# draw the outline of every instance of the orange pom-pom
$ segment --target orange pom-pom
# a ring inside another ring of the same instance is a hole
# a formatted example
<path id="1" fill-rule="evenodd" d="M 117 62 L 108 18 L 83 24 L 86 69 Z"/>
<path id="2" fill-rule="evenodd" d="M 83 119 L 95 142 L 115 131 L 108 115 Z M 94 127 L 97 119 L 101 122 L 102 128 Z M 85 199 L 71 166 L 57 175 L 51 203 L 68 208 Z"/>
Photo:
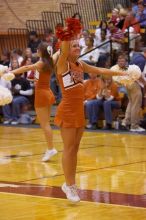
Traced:
<path id="1" fill-rule="evenodd" d="M 62 41 L 66 40 L 70 40 L 72 39 L 79 34 L 82 28 L 81 24 L 79 19 L 73 18 L 67 18 L 66 21 L 66 26 L 67 26 L 66 28 L 62 27 L 57 27 L 56 30 L 56 34 L 57 38 L 61 40 Z"/>

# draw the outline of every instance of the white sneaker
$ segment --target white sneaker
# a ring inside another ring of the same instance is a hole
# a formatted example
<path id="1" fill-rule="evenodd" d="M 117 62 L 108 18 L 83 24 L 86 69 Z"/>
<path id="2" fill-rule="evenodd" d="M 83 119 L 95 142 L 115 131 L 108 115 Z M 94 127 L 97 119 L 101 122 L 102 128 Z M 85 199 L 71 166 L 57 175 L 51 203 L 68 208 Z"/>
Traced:
<path id="1" fill-rule="evenodd" d="M 145 130 L 145 129 L 139 126 L 140 127 L 135 128 L 131 128 L 130 131 L 135 132 L 144 132 Z"/>
<path id="2" fill-rule="evenodd" d="M 7 125 L 11 123 L 11 120 L 6 120 L 2 122 L 4 123 L 2 124 Z"/>
<path id="3" fill-rule="evenodd" d="M 80 198 L 77 191 L 77 187 L 75 185 L 69 186 L 66 185 L 66 183 L 64 183 L 61 188 L 62 188 L 62 190 L 66 195 L 67 199 L 70 200 L 70 201 L 75 203 L 80 201 Z"/>
<path id="4" fill-rule="evenodd" d="M 50 160 L 50 158 L 56 154 L 57 154 L 57 150 L 54 148 L 50 150 L 48 150 L 46 151 L 42 159 L 42 162 L 46 162 Z"/>
<path id="5" fill-rule="evenodd" d="M 125 127 L 126 127 L 126 124 L 123 120 L 121 124 L 121 125 Z"/>
<path id="6" fill-rule="evenodd" d="M 92 124 L 87 124 L 86 127 L 88 129 L 92 128 Z"/>
<path id="7" fill-rule="evenodd" d="M 11 122 L 11 125 L 18 125 L 19 123 L 19 121 L 15 121 L 15 120 Z"/>

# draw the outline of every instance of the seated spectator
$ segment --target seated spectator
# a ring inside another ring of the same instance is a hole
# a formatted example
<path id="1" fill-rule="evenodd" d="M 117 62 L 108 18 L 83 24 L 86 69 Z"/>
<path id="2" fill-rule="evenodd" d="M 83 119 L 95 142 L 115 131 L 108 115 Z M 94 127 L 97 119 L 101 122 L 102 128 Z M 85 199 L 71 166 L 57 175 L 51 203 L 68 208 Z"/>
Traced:
<path id="1" fill-rule="evenodd" d="M 13 99 L 11 104 L 3 106 L 2 109 L 4 117 L 4 124 L 8 124 L 10 123 L 14 125 L 20 124 L 19 123 L 19 118 L 20 120 L 22 106 L 28 104 L 30 100 L 27 98 L 33 94 L 33 90 L 31 88 L 29 81 L 20 75 L 17 75 L 11 82 L 11 88 L 13 96 Z M 17 60 L 13 60 L 12 67 L 18 68 L 19 67 L 18 62 Z M 16 64 L 17 62 L 17 66 Z"/>
<path id="2" fill-rule="evenodd" d="M 15 125 L 19 124 L 19 120 L 22 112 L 21 111 L 22 107 L 27 104 L 29 103 L 28 95 L 29 96 L 31 96 L 33 93 L 33 91 L 30 86 L 29 81 L 24 78 L 20 75 L 17 75 L 15 79 L 13 80 L 12 81 L 12 88 L 13 99 L 11 104 L 3 106 L 2 109 L 4 117 L 4 124 L 7 124 L 12 123 L 10 124 Z"/>
<path id="3" fill-rule="evenodd" d="M 100 84 L 98 92 L 97 92 L 95 101 L 90 105 L 89 106 L 87 104 L 86 109 L 87 107 L 88 106 L 88 114 L 89 124 L 86 126 L 89 128 L 95 128 L 97 125 L 100 114 L 100 110 L 103 109 L 105 119 L 106 123 L 104 129 L 108 129 L 108 130 L 112 129 L 112 120 L 113 122 L 112 115 L 112 110 L 115 109 L 119 109 L 121 105 L 121 102 L 118 90 L 118 88 L 117 84 L 112 81 L 112 77 L 108 76 L 105 78 L 104 76 L 103 83 Z"/>
<path id="4" fill-rule="evenodd" d="M 84 103 L 85 107 L 85 112 L 86 116 L 89 120 L 89 125 L 88 123 L 87 128 L 94 129 L 98 128 L 97 127 L 97 122 L 96 118 L 94 121 L 94 113 L 92 116 L 92 107 L 97 101 L 96 97 L 97 93 L 99 93 L 100 90 L 102 86 L 103 82 L 101 79 L 102 78 L 97 77 L 97 75 L 95 74 L 89 74 L 89 76 L 90 78 L 84 82 L 85 99 Z"/>
<path id="5" fill-rule="evenodd" d="M 119 16 L 120 18 L 119 14 L 119 10 L 116 8 L 115 7 L 112 11 L 112 15 L 109 21 L 110 23 L 111 21 L 114 25 L 115 27 L 119 22 L 120 19 Z"/>
<path id="6" fill-rule="evenodd" d="M 137 14 L 138 10 L 138 0 L 131 0 L 132 7 L 132 11 L 134 14 L 135 16 Z"/>
<path id="7" fill-rule="evenodd" d="M 10 65 L 9 66 L 11 69 L 12 67 L 11 68 L 12 64 L 13 60 L 17 60 L 20 67 L 21 65 L 21 64 L 23 61 L 22 51 L 18 48 L 14 49 L 13 49 L 10 54 Z"/>
<path id="8" fill-rule="evenodd" d="M 35 75 L 35 71 L 34 70 L 30 70 L 28 71 L 23 74 L 24 78 L 26 78 L 29 82 L 30 80 L 30 84 L 33 89 L 34 87 Z M 27 57 L 29 58 L 25 58 L 25 59 L 22 64 L 24 64 L 20 66 L 22 66 L 27 65 L 25 66 L 30 65 L 31 65 L 36 62 L 36 59 L 32 57 Z"/>
<path id="9" fill-rule="evenodd" d="M 98 48 L 92 51 L 91 50 L 95 48 L 94 45 L 94 41 L 93 37 L 90 36 L 86 38 L 85 41 L 86 46 L 82 48 L 81 53 L 81 55 L 84 55 L 80 57 L 80 60 L 84 60 L 83 61 L 90 65 L 96 65 L 98 61 L 99 55 L 99 50 Z M 84 79 L 85 79 L 89 78 L 87 73 L 84 74 Z M 85 54 L 86 53 L 88 54 Z"/>
<path id="10" fill-rule="evenodd" d="M 135 50 L 135 44 L 140 42 L 141 38 L 140 33 L 140 24 L 136 22 L 138 22 L 138 21 L 135 17 L 133 13 L 134 12 L 129 12 L 125 19 L 125 21 L 122 29 L 123 33 L 126 33 L 124 34 L 128 33 L 128 27 L 129 29 L 129 39 L 130 37 L 129 47 L 130 49 Z M 134 24 L 136 25 L 133 25 Z"/>
<path id="11" fill-rule="evenodd" d="M 0 62 L 1 65 L 8 66 L 9 68 L 10 60 L 10 55 L 9 51 L 5 50 L 3 51 L 2 52 Z"/>
<path id="12" fill-rule="evenodd" d="M 140 2 L 139 4 L 138 2 L 138 10 L 136 14 L 136 18 L 138 21 L 142 21 L 140 23 L 140 27 L 142 28 L 146 28 L 146 4 L 144 2 Z"/>
<path id="13" fill-rule="evenodd" d="M 97 42 L 98 46 L 104 44 L 103 46 L 99 47 L 99 57 L 98 61 L 97 66 L 101 67 L 105 67 L 107 61 L 109 57 L 110 49 L 110 41 L 109 43 L 106 37 L 106 32 L 105 30 L 101 30 L 101 40 L 98 40 Z"/>
<path id="14" fill-rule="evenodd" d="M 97 41 L 98 46 L 102 44 L 103 44 L 105 45 L 101 46 L 99 49 L 100 55 L 103 54 L 108 54 L 110 51 L 110 43 L 105 44 L 104 43 L 105 43 L 110 40 L 107 39 L 106 32 L 105 30 L 101 30 L 100 36 L 101 34 L 100 38 L 101 39 Z"/>
<path id="15" fill-rule="evenodd" d="M 116 27 L 115 27 L 113 22 L 109 22 L 109 24 L 108 24 L 111 35 L 111 37 L 110 37 L 112 41 L 112 46 L 113 50 L 118 51 L 116 52 L 120 52 L 122 49 L 122 48 L 124 41 L 124 35 L 122 31 Z"/>
<path id="16" fill-rule="evenodd" d="M 138 53 L 134 55 L 130 63 L 130 64 L 134 64 L 138 66 L 139 66 L 139 67 L 143 73 L 146 63 L 146 49 L 144 48 L 142 53 Z"/>
<path id="17" fill-rule="evenodd" d="M 119 21 L 116 26 L 118 28 L 122 30 L 124 25 L 125 19 L 127 15 L 128 11 L 123 8 L 121 8 L 119 12 Z"/>
<path id="18" fill-rule="evenodd" d="M 82 32 L 81 37 L 79 41 L 79 45 L 81 49 L 86 46 L 85 41 L 86 38 L 90 36 L 90 32 L 89 31 L 84 29 Z"/>
<path id="19" fill-rule="evenodd" d="M 32 53 L 31 48 L 26 48 L 23 52 L 23 56 L 24 60 L 27 58 L 31 58 L 33 56 Z M 22 63 L 22 65 L 23 65 L 23 64 Z"/>
<path id="20" fill-rule="evenodd" d="M 29 37 L 28 48 L 31 48 L 31 50 L 33 54 L 37 53 L 37 49 L 39 44 L 40 44 L 41 40 L 39 39 L 37 34 L 36 31 L 32 31 L 29 33 Z"/>
<path id="21" fill-rule="evenodd" d="M 109 39 L 110 35 L 110 31 L 109 31 L 107 22 L 108 21 L 102 20 L 99 25 L 95 31 L 95 47 L 97 44 L 97 42 L 101 40 L 101 31 L 104 30 L 106 34 L 106 39 Z"/>
<path id="22" fill-rule="evenodd" d="M 95 48 L 94 45 L 94 39 L 91 37 L 87 37 L 85 40 L 85 44 L 86 46 L 82 48 L 81 53 L 82 56 L 84 53 L 85 55 L 80 58 L 80 59 L 87 63 L 91 65 L 96 65 L 97 62 L 99 57 L 99 49 L 96 49 L 92 51 L 89 53 L 86 52 L 88 52 L 93 49 Z M 85 53 L 86 53 L 87 53 L 86 55 Z"/>

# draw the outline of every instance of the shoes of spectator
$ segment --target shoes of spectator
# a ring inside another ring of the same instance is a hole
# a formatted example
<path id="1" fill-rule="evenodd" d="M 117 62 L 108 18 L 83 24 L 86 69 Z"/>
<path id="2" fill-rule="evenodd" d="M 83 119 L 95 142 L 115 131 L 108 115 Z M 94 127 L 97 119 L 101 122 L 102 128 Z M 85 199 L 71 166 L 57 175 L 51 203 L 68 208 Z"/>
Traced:
<path id="1" fill-rule="evenodd" d="M 11 125 L 18 125 L 19 123 L 20 122 L 16 120 L 12 120 L 14 121 L 11 121 Z"/>
<path id="2" fill-rule="evenodd" d="M 86 127 L 87 129 L 91 129 L 92 125 L 93 124 L 87 124 Z"/>
<path id="3" fill-rule="evenodd" d="M 61 188 L 62 188 L 62 190 L 66 195 L 67 199 L 74 203 L 76 203 L 80 201 L 80 198 L 78 194 L 76 185 L 67 186 L 66 183 L 64 183 Z"/>
<path id="4" fill-rule="evenodd" d="M 119 126 L 119 128 L 120 130 L 129 131 L 130 127 L 130 125 L 126 125 L 123 121 Z"/>
<path id="5" fill-rule="evenodd" d="M 104 126 L 103 130 L 112 130 L 112 124 L 107 123 L 105 127 Z"/>
<path id="6" fill-rule="evenodd" d="M 142 132 L 146 131 L 145 129 L 139 126 L 135 128 L 131 128 L 130 131 L 135 132 Z"/>
<path id="7" fill-rule="evenodd" d="M 10 124 L 11 122 L 10 118 L 9 120 L 7 120 L 3 121 L 3 124 L 6 125 Z"/>
<path id="8" fill-rule="evenodd" d="M 42 162 L 46 162 L 50 160 L 52 156 L 55 156 L 53 155 L 57 154 L 57 150 L 54 148 L 50 150 L 48 150 L 46 151 L 42 159 Z"/>
<path id="9" fill-rule="evenodd" d="M 98 128 L 97 124 L 90 124 L 86 125 L 87 130 L 88 129 L 95 130 Z"/>

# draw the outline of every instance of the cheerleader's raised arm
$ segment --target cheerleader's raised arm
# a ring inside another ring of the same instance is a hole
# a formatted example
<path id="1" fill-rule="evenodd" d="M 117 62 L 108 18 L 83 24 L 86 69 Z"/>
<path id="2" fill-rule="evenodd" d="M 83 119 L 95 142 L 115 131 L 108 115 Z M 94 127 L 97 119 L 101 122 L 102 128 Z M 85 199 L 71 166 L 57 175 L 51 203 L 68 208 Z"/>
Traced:
<path id="1" fill-rule="evenodd" d="M 94 73 L 98 75 L 104 75 L 119 76 L 126 76 L 127 74 L 127 72 L 121 71 L 114 71 L 106 68 L 102 68 L 89 65 L 82 61 L 79 61 L 82 63 L 84 70 L 84 72 L 89 73 Z"/>

